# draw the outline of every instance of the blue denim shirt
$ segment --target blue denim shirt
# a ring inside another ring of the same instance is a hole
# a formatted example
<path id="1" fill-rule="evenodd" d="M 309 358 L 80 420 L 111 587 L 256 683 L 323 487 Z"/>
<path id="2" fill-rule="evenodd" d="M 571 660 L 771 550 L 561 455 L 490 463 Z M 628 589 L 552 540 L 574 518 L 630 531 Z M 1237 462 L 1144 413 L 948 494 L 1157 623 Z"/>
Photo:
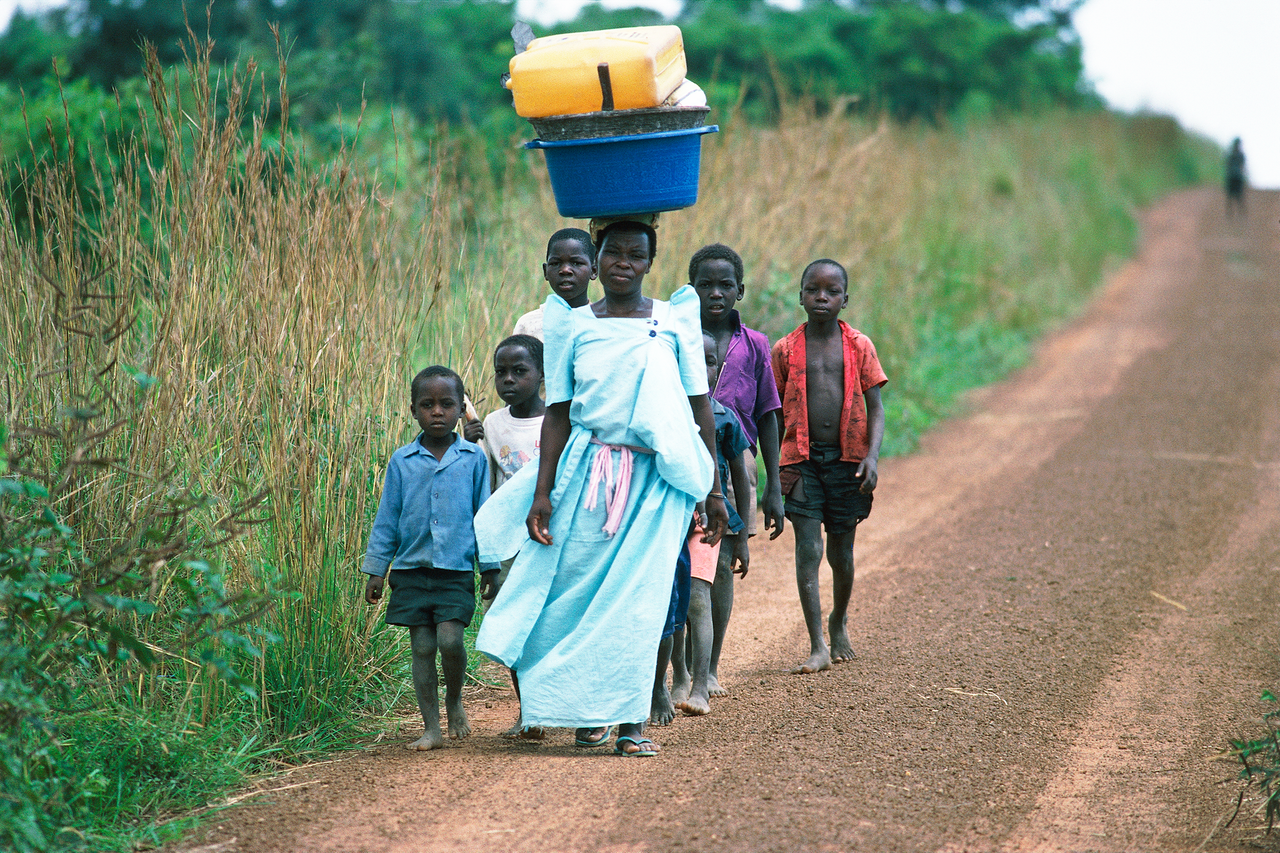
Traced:
<path id="1" fill-rule="evenodd" d="M 475 570 L 477 548 L 473 521 L 475 513 L 490 494 L 488 463 L 482 447 L 457 436 L 440 461 L 420 443 L 421 435 L 412 442 L 396 450 L 388 464 L 384 487 L 361 572 L 384 578 L 389 567 L 402 568 L 433 567 L 439 569 L 471 572 Z M 482 571 L 500 568 L 497 564 L 480 566 Z"/>
<path id="2" fill-rule="evenodd" d="M 712 397 L 710 401 L 716 430 L 717 463 L 720 476 L 722 492 L 727 492 L 731 483 L 728 459 L 741 457 L 751 445 L 736 413 Z M 726 500 L 725 504 L 728 515 L 728 532 L 737 534 L 746 526 L 733 503 Z"/>

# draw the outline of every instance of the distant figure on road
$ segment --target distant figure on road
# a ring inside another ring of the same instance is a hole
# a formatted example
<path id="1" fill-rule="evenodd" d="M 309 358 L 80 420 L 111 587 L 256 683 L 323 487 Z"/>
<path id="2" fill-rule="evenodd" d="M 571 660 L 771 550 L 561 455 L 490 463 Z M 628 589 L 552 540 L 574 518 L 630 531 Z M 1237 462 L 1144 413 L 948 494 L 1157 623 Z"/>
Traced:
<path id="1" fill-rule="evenodd" d="M 1226 209 L 1227 215 L 1231 216 L 1238 212 L 1243 215 L 1245 211 L 1245 191 L 1246 183 L 1245 156 L 1242 149 L 1241 139 L 1237 137 L 1233 141 L 1225 162 L 1225 181 Z"/>

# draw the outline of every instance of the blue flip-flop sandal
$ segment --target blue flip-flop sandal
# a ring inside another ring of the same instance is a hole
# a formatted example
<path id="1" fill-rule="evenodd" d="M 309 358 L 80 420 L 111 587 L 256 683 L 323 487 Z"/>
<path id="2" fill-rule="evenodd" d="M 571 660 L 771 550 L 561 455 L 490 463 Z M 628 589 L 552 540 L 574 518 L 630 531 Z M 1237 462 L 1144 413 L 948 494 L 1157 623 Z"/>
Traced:
<path id="1" fill-rule="evenodd" d="M 592 732 L 596 730 L 596 727 L 585 727 L 578 729 L 575 733 L 575 746 L 583 748 L 595 748 L 607 745 L 612 730 L 612 726 L 606 726 L 598 739 L 590 739 L 582 737 L 581 732 Z"/>
<path id="2" fill-rule="evenodd" d="M 644 736 L 637 737 L 625 736 L 620 735 L 615 742 L 614 753 L 626 757 L 653 757 L 658 755 L 655 742 Z M 623 743 L 629 743 L 638 747 L 637 751 L 629 752 L 623 749 Z"/>

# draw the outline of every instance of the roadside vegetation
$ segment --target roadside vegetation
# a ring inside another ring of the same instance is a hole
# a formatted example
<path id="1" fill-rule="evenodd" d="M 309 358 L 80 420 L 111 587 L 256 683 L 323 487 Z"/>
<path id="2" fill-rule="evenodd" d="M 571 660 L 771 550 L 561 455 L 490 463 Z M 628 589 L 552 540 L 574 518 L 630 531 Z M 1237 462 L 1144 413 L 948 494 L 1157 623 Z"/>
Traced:
<path id="1" fill-rule="evenodd" d="M 1280 814 L 1280 708 L 1276 696 L 1267 689 L 1260 697 L 1269 709 L 1262 715 L 1262 731 L 1229 740 L 1230 746 L 1221 757 L 1240 766 L 1238 778 L 1244 782 L 1237 801 L 1236 809 L 1227 823 L 1237 819 L 1248 795 L 1255 789 L 1260 802 L 1256 809 L 1265 815 L 1267 834 L 1271 832 Z"/>
<path id="2" fill-rule="evenodd" d="M 150 50 L 143 77 L 98 101 L 72 87 L 27 103 L 25 144 L 6 147 L 0 171 L 0 348 L 5 355 L 0 466 L 0 847 L 22 850 L 124 849 L 163 841 L 248 776 L 357 745 L 412 705 L 403 638 L 361 602 L 358 570 L 389 452 L 412 437 L 407 381 L 429 362 L 458 368 L 482 411 L 495 407 L 487 363 L 516 318 L 545 297 L 540 270 L 547 235 L 561 225 L 539 154 L 518 148 L 532 134 L 518 122 L 505 134 L 377 109 L 351 114 L 336 145 L 291 124 L 289 64 L 215 66 L 210 46 L 188 45 L 190 61 L 172 68 Z M 1056 107 L 1019 115 L 970 109 L 929 122 L 893 123 L 835 98 L 783 97 L 767 124 L 730 105 L 713 115 L 721 130 L 705 139 L 698 206 L 662 215 L 653 280 L 665 296 L 685 281 L 689 254 L 717 239 L 740 249 L 748 270 L 743 315 L 775 339 L 800 322 L 796 278 L 809 259 L 833 256 L 851 270 L 849 321 L 875 339 L 888 374 L 886 452 L 903 452 L 970 389 L 1023 364 L 1036 338 L 1075 312 L 1136 240 L 1135 209 L 1173 188 L 1216 178 L 1218 151 L 1161 116 L 1120 116 L 1092 107 Z"/>

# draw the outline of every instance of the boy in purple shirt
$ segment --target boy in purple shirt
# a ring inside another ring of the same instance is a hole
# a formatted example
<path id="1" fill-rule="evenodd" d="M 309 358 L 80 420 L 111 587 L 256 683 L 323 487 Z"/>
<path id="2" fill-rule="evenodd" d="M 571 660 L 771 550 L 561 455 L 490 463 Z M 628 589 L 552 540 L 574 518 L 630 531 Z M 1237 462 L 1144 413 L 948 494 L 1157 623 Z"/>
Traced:
<path id="1" fill-rule="evenodd" d="M 717 360 L 722 366 L 711 396 L 736 414 L 751 447 L 744 453 L 753 511 L 756 504 L 756 445 L 763 458 L 766 478 L 762 506 L 766 529 L 771 529 L 770 539 L 778 538 L 784 527 L 784 508 L 778 472 L 781 403 L 771 365 L 770 343 L 763 334 L 742 324 L 734 304 L 744 296 L 744 267 L 741 257 L 732 248 L 719 243 L 707 245 L 695 252 L 689 264 L 689 282 L 700 296 L 702 329 L 715 341 Z M 712 593 L 713 640 L 711 650 L 709 681 L 710 696 L 722 696 L 727 693 L 718 682 L 718 661 L 733 605 L 734 587 L 732 539 L 721 551 Z M 673 674 L 673 698 L 685 699 L 689 689 L 689 673 L 677 664 Z M 746 527 L 736 535 L 749 536 L 756 534 L 756 513 L 752 511 L 744 520 Z M 730 485 L 724 484 L 730 505 L 734 499 Z M 736 570 L 745 577 L 748 567 L 745 561 Z"/>

